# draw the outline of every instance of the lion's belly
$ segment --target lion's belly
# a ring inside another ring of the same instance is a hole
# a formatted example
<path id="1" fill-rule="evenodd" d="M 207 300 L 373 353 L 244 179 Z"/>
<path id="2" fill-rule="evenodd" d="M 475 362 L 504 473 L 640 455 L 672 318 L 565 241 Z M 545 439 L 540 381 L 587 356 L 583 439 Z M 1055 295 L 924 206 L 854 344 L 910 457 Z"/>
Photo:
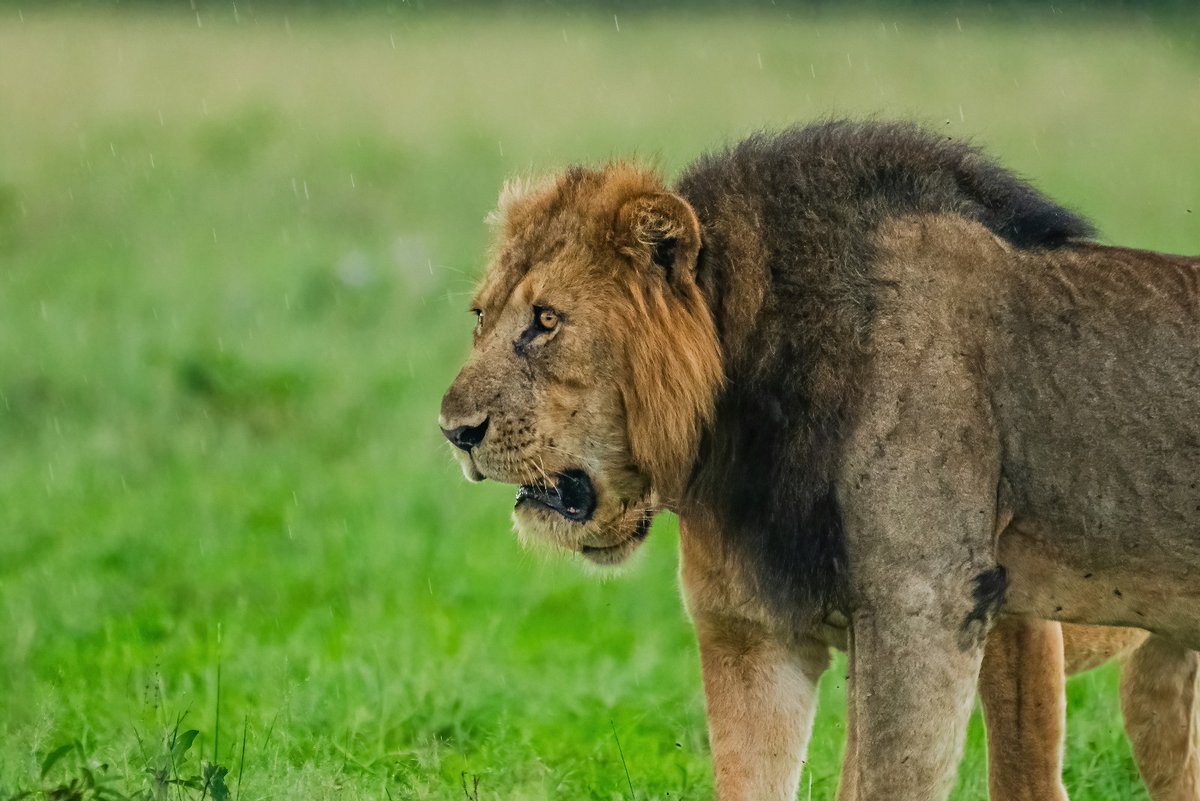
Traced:
<path id="1" fill-rule="evenodd" d="M 1006 614 L 1025 615 L 1069 622 L 1144 628 L 1200 649 L 1200 579 L 1195 572 L 1178 563 L 1165 568 L 1145 560 L 1088 559 L 1092 554 L 1064 553 L 1057 539 L 1018 521 L 1001 534 L 997 559 L 1008 569 L 1009 583 L 1005 607 Z"/>

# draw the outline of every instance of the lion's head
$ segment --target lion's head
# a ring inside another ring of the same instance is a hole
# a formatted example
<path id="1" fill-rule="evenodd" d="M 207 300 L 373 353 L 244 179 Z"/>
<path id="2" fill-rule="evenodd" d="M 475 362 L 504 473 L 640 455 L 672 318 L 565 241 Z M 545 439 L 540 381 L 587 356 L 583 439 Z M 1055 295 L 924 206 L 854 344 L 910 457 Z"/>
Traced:
<path id="1" fill-rule="evenodd" d="M 723 372 L 713 319 L 695 280 L 701 230 L 694 211 L 682 198 L 670 193 L 654 172 L 616 163 L 599 170 L 577 168 L 534 186 L 505 186 L 497 215 L 498 235 L 493 257 L 472 305 L 476 320 L 472 353 L 442 401 L 439 423 L 470 480 L 492 479 L 518 486 L 513 520 L 522 536 L 546 541 L 600 564 L 616 564 L 631 554 L 645 538 L 655 511 L 678 498 L 695 460 L 700 434 L 710 417 Z"/>

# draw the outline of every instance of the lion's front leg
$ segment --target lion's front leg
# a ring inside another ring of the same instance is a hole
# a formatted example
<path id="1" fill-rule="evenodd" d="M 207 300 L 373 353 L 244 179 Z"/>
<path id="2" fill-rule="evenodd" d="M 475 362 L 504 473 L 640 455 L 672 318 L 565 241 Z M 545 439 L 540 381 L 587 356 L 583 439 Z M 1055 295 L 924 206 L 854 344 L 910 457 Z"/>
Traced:
<path id="1" fill-rule="evenodd" d="M 745 589 L 734 566 L 721 553 L 719 534 L 710 520 L 681 519 L 681 576 L 685 599 L 698 635 L 717 798 L 721 801 L 795 801 L 814 716 L 818 681 L 831 660 L 828 644 L 795 636 L 787 625 L 781 625 Z"/>
<path id="2" fill-rule="evenodd" d="M 838 493 L 845 528 L 849 563 L 851 719 L 855 732 L 852 775 L 843 774 L 843 785 L 854 792 L 856 801 L 943 801 L 951 791 L 973 705 L 986 635 L 1005 594 L 1006 574 L 994 561 L 999 469 L 985 403 L 973 403 L 965 390 L 956 398 L 951 391 L 956 375 L 948 369 L 897 398 L 882 397 L 862 421 L 843 464 Z M 942 409 L 942 393 L 955 402 Z"/>
<path id="3" fill-rule="evenodd" d="M 928 593 L 919 591 L 860 608 L 852 617 L 851 634 L 852 716 L 855 733 L 854 775 L 842 781 L 854 789 L 856 801 L 942 801 L 951 790 L 972 707 L 983 648 L 982 637 L 964 641 L 956 626 L 950 626 L 938 603 Z M 898 577 L 900 585 L 915 589 L 920 576 Z"/>
<path id="4" fill-rule="evenodd" d="M 717 796 L 720 801 L 791 801 L 795 799 L 811 730 L 816 704 L 817 682 L 829 663 L 829 647 L 811 640 L 794 645 L 780 642 L 752 624 L 741 621 L 697 619 L 697 624 Z"/>

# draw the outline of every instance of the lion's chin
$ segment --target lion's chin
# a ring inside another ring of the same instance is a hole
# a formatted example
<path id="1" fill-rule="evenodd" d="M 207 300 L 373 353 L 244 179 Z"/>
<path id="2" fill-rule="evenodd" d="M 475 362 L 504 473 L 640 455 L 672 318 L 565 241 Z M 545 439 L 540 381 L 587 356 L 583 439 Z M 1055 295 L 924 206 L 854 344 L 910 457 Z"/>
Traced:
<path id="1" fill-rule="evenodd" d="M 558 513 L 538 505 L 518 503 L 514 509 L 513 518 L 518 533 L 527 545 L 548 544 L 561 551 L 577 553 L 590 563 L 600 566 L 615 566 L 624 562 L 635 553 L 647 538 L 653 518 L 653 512 L 648 510 L 629 523 L 622 521 L 625 525 L 597 526 L 570 522 Z"/>
<path id="2" fill-rule="evenodd" d="M 636 527 L 629 537 L 615 544 L 602 546 L 586 545 L 581 546 L 580 552 L 583 557 L 594 564 L 604 566 L 613 566 L 621 564 L 633 554 L 643 543 L 647 537 L 652 519 L 652 515 L 646 514 L 638 523 Z"/>

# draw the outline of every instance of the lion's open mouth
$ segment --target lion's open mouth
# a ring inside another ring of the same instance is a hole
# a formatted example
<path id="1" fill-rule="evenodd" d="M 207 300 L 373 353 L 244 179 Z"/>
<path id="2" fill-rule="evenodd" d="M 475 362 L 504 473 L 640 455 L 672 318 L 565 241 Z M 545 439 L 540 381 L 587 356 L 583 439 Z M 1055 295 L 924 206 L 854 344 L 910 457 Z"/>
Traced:
<path id="1" fill-rule="evenodd" d="M 573 523 L 584 523 L 590 519 L 596 507 L 596 495 L 594 487 L 588 475 L 580 470 L 570 470 L 553 477 L 553 485 L 542 483 L 519 486 L 516 496 L 516 505 L 526 504 L 534 504 L 555 512 Z"/>

